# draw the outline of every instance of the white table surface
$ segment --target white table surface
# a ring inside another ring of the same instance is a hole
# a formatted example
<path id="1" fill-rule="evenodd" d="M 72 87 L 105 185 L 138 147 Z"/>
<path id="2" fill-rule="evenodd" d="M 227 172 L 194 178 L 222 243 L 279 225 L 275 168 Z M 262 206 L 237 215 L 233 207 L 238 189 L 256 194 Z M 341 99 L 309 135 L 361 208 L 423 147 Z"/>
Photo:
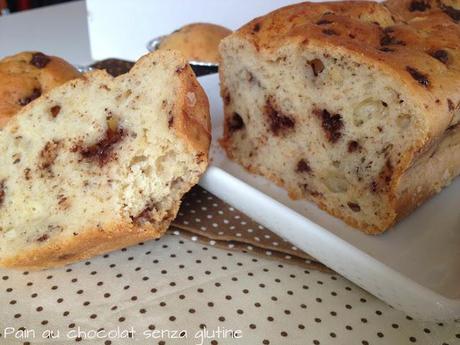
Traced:
<path id="1" fill-rule="evenodd" d="M 5 327 L 23 327 L 38 331 L 62 327 L 62 331 L 81 327 L 88 330 L 106 326 L 110 329 L 120 325 L 121 316 L 130 322 L 121 325 L 131 325 L 144 329 L 153 323 L 157 329 L 198 329 L 201 321 L 208 325 L 244 330 L 242 339 L 221 339 L 210 344 L 266 344 L 265 340 L 271 339 L 270 344 L 302 345 L 307 344 L 460 344 L 460 324 L 437 324 L 417 321 L 390 307 L 343 278 L 318 272 L 307 273 L 295 266 L 281 268 L 276 262 L 262 259 L 254 263 L 249 255 L 234 253 L 232 257 L 224 250 L 213 248 L 203 251 L 202 245 L 167 236 L 159 241 L 110 254 L 110 265 L 101 257 L 66 268 L 44 272 L 28 273 L 0 270 L 0 300 L 3 306 L 0 315 L 0 344 L 48 344 L 49 340 L 5 337 Z M 92 61 L 85 3 L 80 1 L 16 14 L 0 18 L 0 57 L 24 50 L 39 50 L 48 54 L 57 55 L 77 64 L 85 64 Z M 147 340 L 139 336 L 135 343 L 149 344 L 195 344 L 194 340 Z M 145 259 L 147 254 L 154 256 L 175 280 L 174 288 L 156 265 L 151 265 L 153 258 Z M 81 342 L 87 344 L 128 344 L 128 340 L 105 340 Z M 115 301 L 109 301 L 100 296 L 105 290 L 101 286 L 116 290 Z M 75 343 L 75 339 L 62 337 L 51 344 Z M 112 302 L 125 306 L 114 313 L 110 307 Z M 149 280 L 139 279 L 136 265 Z M 147 285 L 156 292 L 156 297 L 146 292 Z M 107 56 L 115 51 L 106 48 Z M 165 27 L 166 33 L 175 23 Z M 139 40 L 137 54 L 142 50 Z M 211 272 L 203 275 L 202 268 Z M 92 301 L 86 306 L 83 300 Z M 189 276 L 195 277 L 191 284 Z M 223 271 L 224 266 L 231 269 Z"/>

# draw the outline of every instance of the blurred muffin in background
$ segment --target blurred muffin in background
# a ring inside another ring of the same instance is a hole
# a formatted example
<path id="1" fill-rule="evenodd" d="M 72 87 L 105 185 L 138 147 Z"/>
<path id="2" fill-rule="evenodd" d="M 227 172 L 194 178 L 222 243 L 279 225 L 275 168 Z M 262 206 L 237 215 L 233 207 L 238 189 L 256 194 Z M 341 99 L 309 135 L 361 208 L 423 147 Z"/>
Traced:
<path id="1" fill-rule="evenodd" d="M 172 49 L 180 51 L 185 56 L 188 61 L 197 61 L 217 63 L 219 62 L 218 45 L 222 39 L 232 33 L 232 31 L 224 27 L 218 25 L 207 23 L 192 23 L 181 28 L 162 39 L 159 45 L 158 49 Z"/>
<path id="2" fill-rule="evenodd" d="M 10 118 L 16 114 L 21 108 L 55 87 L 60 85 L 69 80 L 77 78 L 81 75 L 71 64 L 60 58 L 53 56 L 49 56 L 39 52 L 22 52 L 12 56 L 6 57 L 0 61 L 0 128 L 2 128 Z"/>

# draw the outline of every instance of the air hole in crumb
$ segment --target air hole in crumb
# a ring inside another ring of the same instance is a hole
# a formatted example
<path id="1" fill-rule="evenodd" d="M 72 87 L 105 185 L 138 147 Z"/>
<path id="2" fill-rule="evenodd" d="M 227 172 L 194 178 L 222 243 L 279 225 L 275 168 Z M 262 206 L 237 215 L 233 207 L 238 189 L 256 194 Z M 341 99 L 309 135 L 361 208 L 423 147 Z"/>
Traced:
<path id="1" fill-rule="evenodd" d="M 406 114 L 403 113 L 399 114 L 396 120 L 396 123 L 398 127 L 402 129 L 406 129 L 409 127 L 411 120 L 411 116 L 410 114 Z"/>
<path id="2" fill-rule="evenodd" d="M 353 120 L 353 124 L 357 127 L 364 125 L 368 120 L 373 119 L 382 119 L 382 122 L 384 118 L 388 113 L 388 104 L 380 100 L 372 98 L 367 98 L 358 104 L 354 109 L 352 120 Z"/>

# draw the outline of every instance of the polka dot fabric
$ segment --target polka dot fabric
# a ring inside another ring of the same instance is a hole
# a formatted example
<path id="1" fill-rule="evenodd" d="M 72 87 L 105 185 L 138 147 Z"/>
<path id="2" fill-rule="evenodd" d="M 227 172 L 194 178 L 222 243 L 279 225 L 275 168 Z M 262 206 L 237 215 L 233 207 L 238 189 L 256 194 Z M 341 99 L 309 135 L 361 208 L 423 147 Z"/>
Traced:
<path id="1" fill-rule="evenodd" d="M 174 226 L 187 232 L 195 234 L 197 238 L 191 236 L 192 240 L 206 240 L 209 244 L 231 249 L 235 247 L 239 250 L 244 249 L 257 255 L 262 255 L 282 260 L 291 260 L 298 264 L 302 263 L 308 266 L 326 270 L 314 258 L 302 251 L 286 240 L 273 233 L 253 220 L 197 185 L 186 195 L 177 217 L 173 222 Z"/>
<path id="2" fill-rule="evenodd" d="M 2 303 L 0 318 L 0 344 L 164 344 L 287 344 L 291 345 L 326 344 L 460 344 L 460 328 L 458 323 L 447 324 L 421 323 L 386 305 L 340 276 L 264 259 L 241 253 L 224 250 L 185 239 L 170 233 L 161 239 L 132 247 L 63 268 L 38 272 L 0 270 L 0 296 Z M 218 329 L 227 331 L 227 338 L 217 334 Z M 199 331 L 207 336 L 202 343 Z M 15 329 L 16 337 L 10 333 Z"/>

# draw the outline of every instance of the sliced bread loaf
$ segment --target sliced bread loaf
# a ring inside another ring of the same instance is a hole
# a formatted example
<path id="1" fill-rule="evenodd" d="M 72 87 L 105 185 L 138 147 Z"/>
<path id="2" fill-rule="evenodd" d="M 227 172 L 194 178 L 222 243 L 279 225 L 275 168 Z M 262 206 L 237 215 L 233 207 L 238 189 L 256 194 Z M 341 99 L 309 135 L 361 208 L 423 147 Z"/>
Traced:
<path id="1" fill-rule="evenodd" d="M 460 32 L 459 25 L 438 15 L 421 17 L 407 23 L 395 21 L 395 17 L 384 5 L 372 2 L 304 3 L 283 8 L 252 21 L 222 41 L 220 48 L 222 59 L 220 74 L 225 113 L 225 130 L 222 142 L 229 156 L 252 172 L 266 176 L 287 189 L 292 198 L 308 198 L 330 213 L 368 233 L 381 233 L 454 179 L 460 172 Z"/>
<path id="2" fill-rule="evenodd" d="M 207 165 L 210 140 L 209 108 L 207 98 L 190 68 L 179 54 L 171 52 L 151 53 L 140 59 L 129 73 L 113 78 L 104 71 L 95 71 L 51 90 L 27 105 L 0 130 L 0 259 L 0 266 L 15 267 L 42 268 L 66 264 L 162 235 L 176 214 L 183 194 L 196 183 Z"/>

